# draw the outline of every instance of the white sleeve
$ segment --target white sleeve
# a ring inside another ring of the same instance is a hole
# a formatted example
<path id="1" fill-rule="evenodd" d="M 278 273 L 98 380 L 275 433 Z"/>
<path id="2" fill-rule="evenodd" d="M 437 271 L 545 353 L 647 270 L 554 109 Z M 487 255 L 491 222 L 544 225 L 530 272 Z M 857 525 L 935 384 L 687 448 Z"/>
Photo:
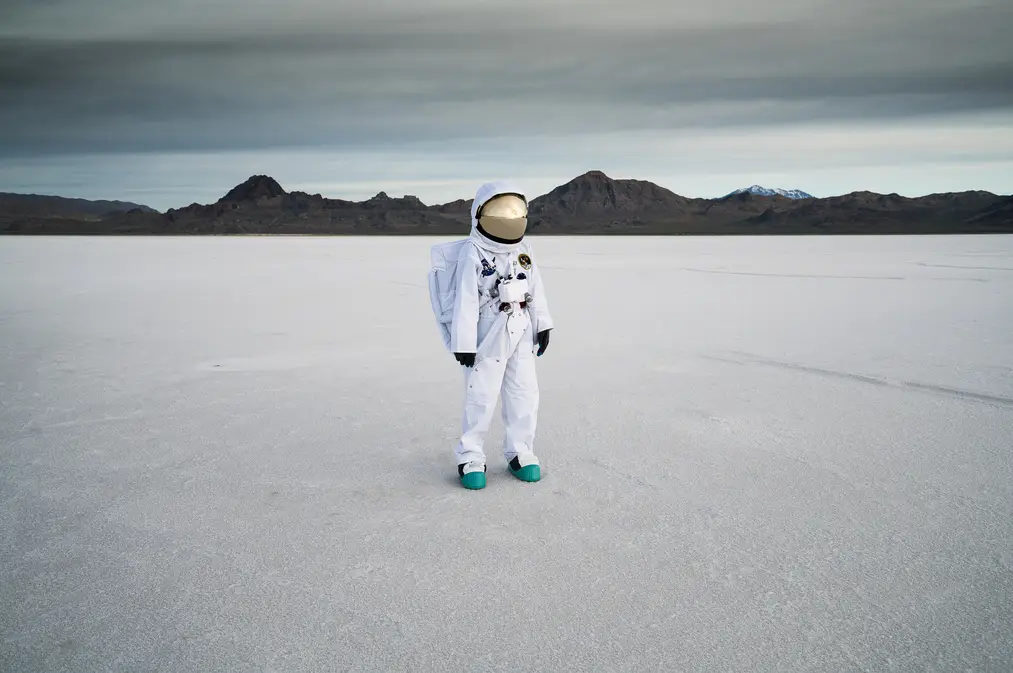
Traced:
<path id="1" fill-rule="evenodd" d="M 553 322 L 546 297 L 544 283 L 537 262 L 529 250 L 529 254 L 532 259 L 530 274 L 532 292 L 534 315 L 534 330 L 536 334 L 543 331 L 553 329 Z"/>
<path id="2" fill-rule="evenodd" d="M 456 291 L 451 333 L 451 351 L 455 353 L 477 353 L 477 335 L 479 311 L 479 288 L 477 252 L 474 245 L 465 245 L 457 266 Z"/>

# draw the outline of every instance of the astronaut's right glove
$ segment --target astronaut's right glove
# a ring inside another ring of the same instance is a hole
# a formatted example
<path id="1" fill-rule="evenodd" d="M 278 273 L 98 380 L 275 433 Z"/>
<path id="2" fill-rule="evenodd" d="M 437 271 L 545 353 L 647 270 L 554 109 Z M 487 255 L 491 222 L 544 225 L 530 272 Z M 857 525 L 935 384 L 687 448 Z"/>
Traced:
<path id="1" fill-rule="evenodd" d="M 475 353 L 454 353 L 455 358 L 462 366 L 469 367 L 473 367 L 475 363 Z"/>

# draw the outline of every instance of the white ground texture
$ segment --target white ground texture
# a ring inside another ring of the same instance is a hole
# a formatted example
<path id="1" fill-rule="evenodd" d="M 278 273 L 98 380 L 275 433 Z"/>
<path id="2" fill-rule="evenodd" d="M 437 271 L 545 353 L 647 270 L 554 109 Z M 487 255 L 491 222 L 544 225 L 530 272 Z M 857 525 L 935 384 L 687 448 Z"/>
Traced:
<path id="1" fill-rule="evenodd" d="M 425 285 L 430 238 L 4 238 L 0 249 L 0 671 L 1007 671 L 1013 664 L 1013 236 L 853 238 L 535 238 L 535 260 L 541 263 L 557 328 L 539 368 L 542 397 L 538 446 L 544 477 L 537 485 L 518 482 L 504 469 L 499 419 L 490 438 L 488 488 L 474 493 L 458 486 L 452 451 L 460 423 L 461 370 L 440 344 Z"/>

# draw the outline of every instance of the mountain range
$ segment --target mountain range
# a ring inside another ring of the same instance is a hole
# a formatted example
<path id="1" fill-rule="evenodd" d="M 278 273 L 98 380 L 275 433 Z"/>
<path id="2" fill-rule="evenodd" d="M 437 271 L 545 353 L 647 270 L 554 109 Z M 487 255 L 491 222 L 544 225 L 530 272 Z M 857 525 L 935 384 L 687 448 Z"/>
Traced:
<path id="1" fill-rule="evenodd" d="M 716 199 L 687 198 L 648 181 L 612 178 L 599 171 L 590 171 L 530 201 L 529 232 L 533 235 L 655 234 L 659 235 L 874 234 L 1013 233 L 1013 197 L 978 191 L 938 194 L 915 198 L 863 192 L 818 199 L 800 192 L 784 194 L 754 186 Z M 428 206 L 414 196 L 392 197 L 383 192 L 362 202 L 332 199 L 299 191 L 288 192 L 270 176 L 255 175 L 233 188 L 213 204 L 194 204 L 162 213 L 141 205 L 123 202 L 87 202 L 75 205 L 72 200 L 30 195 L 0 195 L 0 234 L 170 234 L 174 235 L 245 234 L 465 235 L 470 227 L 470 199 Z"/>

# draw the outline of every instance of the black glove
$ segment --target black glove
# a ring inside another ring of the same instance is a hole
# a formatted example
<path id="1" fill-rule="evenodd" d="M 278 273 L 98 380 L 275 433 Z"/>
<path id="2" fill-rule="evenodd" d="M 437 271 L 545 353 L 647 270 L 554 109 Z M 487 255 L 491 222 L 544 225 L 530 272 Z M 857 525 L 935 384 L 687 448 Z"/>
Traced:
<path id="1" fill-rule="evenodd" d="M 475 363 L 475 353 L 454 353 L 456 360 L 462 365 L 466 367 L 473 367 Z"/>
<path id="2" fill-rule="evenodd" d="M 537 356 L 541 356 L 545 351 L 548 347 L 550 334 L 550 330 L 545 330 L 538 333 L 537 339 L 539 347 L 537 352 Z"/>

